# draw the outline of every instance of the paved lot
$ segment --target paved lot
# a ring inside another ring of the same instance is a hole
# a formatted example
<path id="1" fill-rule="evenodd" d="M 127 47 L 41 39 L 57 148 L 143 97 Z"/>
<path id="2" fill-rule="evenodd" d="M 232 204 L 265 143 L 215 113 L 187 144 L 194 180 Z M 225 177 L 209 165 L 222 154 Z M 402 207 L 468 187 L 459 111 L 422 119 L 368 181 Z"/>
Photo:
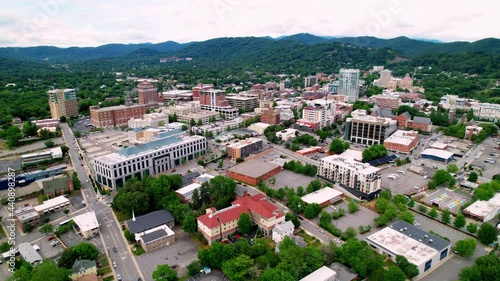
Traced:
<path id="1" fill-rule="evenodd" d="M 84 241 L 83 240 L 83 239 L 75 233 L 72 231 L 68 231 L 68 232 L 61 234 L 60 237 L 61 242 L 68 248 L 76 245 Z"/>
<path id="2" fill-rule="evenodd" d="M 500 150 L 495 150 L 494 148 L 497 144 L 496 139 L 489 138 L 483 142 L 480 146 L 480 150 L 479 150 L 478 154 L 474 154 L 473 157 L 479 155 L 479 158 L 473 158 L 472 165 L 479 167 L 482 167 L 483 171 L 482 172 L 484 177 L 491 180 L 494 175 L 499 173 L 498 165 L 500 164 L 500 157 L 488 155 L 493 152 L 500 154 Z M 498 163 L 486 163 L 483 161 L 487 158 L 491 158 Z"/>
<path id="3" fill-rule="evenodd" d="M 225 276 L 223 272 L 218 270 L 212 270 L 212 272 L 208 274 L 200 274 L 196 276 L 194 276 L 188 279 L 187 281 L 230 281 L 230 279 L 226 276 Z"/>
<path id="4" fill-rule="evenodd" d="M 447 209 L 451 212 L 456 214 L 460 209 L 461 206 L 469 201 L 471 198 L 453 191 L 442 188 L 437 191 L 433 193 L 426 197 L 424 201 L 428 204 L 435 206 L 442 210 Z"/>
<path id="5" fill-rule="evenodd" d="M 0 173 L 4 173 L 8 171 L 10 169 L 8 168 L 13 169 L 17 171 L 20 171 L 21 169 L 21 159 L 16 157 L 10 157 L 12 158 L 5 159 L 1 159 L 0 162 Z"/>
<path id="6" fill-rule="evenodd" d="M 286 186 L 296 188 L 301 185 L 305 190 L 308 185 L 315 178 L 313 178 L 287 170 L 284 170 L 274 176 L 276 179 L 276 183 L 272 186 L 269 182 L 269 178 L 266 182 L 266 183 L 270 188 L 277 189 L 281 188 Z"/>
<path id="7" fill-rule="evenodd" d="M 61 245 L 56 246 L 54 247 L 50 245 L 50 243 L 55 240 L 48 241 L 48 236 L 44 236 L 43 238 L 37 241 L 32 242 L 32 245 L 38 245 L 40 248 L 39 252 L 42 257 L 46 259 L 50 259 L 56 257 L 60 255 L 64 249 Z"/>
<path id="8" fill-rule="evenodd" d="M 372 232 L 376 231 L 375 227 L 374 218 L 379 217 L 376 213 L 363 206 L 359 205 L 359 210 L 354 213 L 349 213 L 348 208 L 348 201 L 343 201 L 332 206 L 326 207 L 324 210 L 331 213 L 340 209 L 341 208 L 345 210 L 344 216 L 336 220 L 334 218 L 331 223 L 343 231 L 344 231 L 349 227 L 353 227 L 356 231 L 358 233 L 357 238 L 361 240 L 372 233 Z M 361 235 L 359 232 L 358 227 L 362 225 L 364 226 L 368 225 L 372 225 L 372 229 L 371 231 Z M 315 223 L 319 225 L 319 217 L 318 217 L 311 220 Z"/>
<path id="9" fill-rule="evenodd" d="M 176 240 L 174 244 L 135 257 L 138 265 L 141 270 L 146 281 L 148 280 L 152 280 L 152 274 L 160 264 L 167 264 L 173 267 L 176 266 L 179 268 L 179 277 L 187 274 L 186 268 L 192 261 L 197 260 L 198 246 L 191 237 L 176 227 L 174 231 L 176 233 Z"/>
<path id="10" fill-rule="evenodd" d="M 414 162 L 406 165 L 400 166 L 390 166 L 380 171 L 382 178 L 381 187 L 387 187 L 394 193 L 405 194 L 409 195 L 415 190 L 415 186 L 419 188 L 425 186 L 429 182 L 433 175 L 434 170 L 430 168 L 425 169 L 428 173 L 427 178 L 425 178 L 421 175 L 419 175 L 410 171 L 411 166 L 415 165 Z M 393 180 L 387 177 L 392 174 L 396 174 L 399 175 L 399 179 Z M 404 174 L 398 173 L 398 170 L 405 172 Z"/>
<path id="11" fill-rule="evenodd" d="M 10 155 L 23 154 L 34 151 L 39 150 L 47 149 L 44 143 L 45 143 L 46 140 L 41 140 L 34 143 L 29 144 L 20 146 L 14 149 L 4 150 L 0 150 L 0 157 L 4 157 Z M 62 137 L 57 137 L 59 138 L 54 138 L 50 139 L 57 145 L 61 145 L 65 143 Z"/>

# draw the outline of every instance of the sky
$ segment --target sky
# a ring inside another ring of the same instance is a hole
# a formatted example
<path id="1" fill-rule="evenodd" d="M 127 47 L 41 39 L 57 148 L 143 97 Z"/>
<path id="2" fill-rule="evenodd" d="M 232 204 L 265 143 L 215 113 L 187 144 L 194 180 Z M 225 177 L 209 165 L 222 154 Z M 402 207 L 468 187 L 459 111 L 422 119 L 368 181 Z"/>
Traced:
<path id="1" fill-rule="evenodd" d="M 0 0 L 0 46 L 56 46 L 60 47 L 81 46 L 96 46 L 111 43 L 139 43 L 148 42 L 157 43 L 171 40 L 181 43 L 204 40 L 221 37 L 260 36 L 278 37 L 300 33 L 309 33 L 321 36 L 345 37 L 350 36 L 372 36 L 382 38 L 405 36 L 412 38 L 438 40 L 443 42 L 462 41 L 470 42 L 489 37 L 500 38 L 500 31 L 498 17 L 500 2 L 492 0 L 461 1 L 439 0 L 354 0 L 348 1 L 328 0 L 310 0 L 306 1 L 288 0 L 144 0 Z"/>

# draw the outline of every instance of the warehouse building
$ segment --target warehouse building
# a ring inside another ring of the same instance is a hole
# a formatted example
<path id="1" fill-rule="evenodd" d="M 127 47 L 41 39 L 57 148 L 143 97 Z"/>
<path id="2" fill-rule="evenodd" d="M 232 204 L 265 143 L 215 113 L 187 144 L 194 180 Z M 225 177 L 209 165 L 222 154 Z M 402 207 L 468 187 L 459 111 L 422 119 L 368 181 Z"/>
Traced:
<path id="1" fill-rule="evenodd" d="M 241 163 L 227 170 L 226 173 L 227 176 L 232 178 L 237 181 L 243 182 L 248 184 L 256 186 L 261 181 L 263 181 L 277 174 L 282 170 L 281 166 L 274 164 L 260 161 L 256 159 L 252 159 L 252 160 Z"/>
<path id="2" fill-rule="evenodd" d="M 428 148 L 430 149 L 425 149 L 422 153 L 421 151 L 420 157 L 433 160 L 442 162 L 447 163 L 453 158 L 454 153 L 438 149 Z"/>
<path id="3" fill-rule="evenodd" d="M 51 211 L 55 211 L 64 209 L 65 207 L 69 207 L 71 204 L 69 200 L 65 197 L 63 196 L 59 196 L 54 198 L 43 202 L 43 204 L 34 207 L 34 208 L 40 215 L 45 214 Z"/>
<path id="4" fill-rule="evenodd" d="M 486 222 L 491 220 L 496 217 L 499 213 L 500 209 L 500 193 L 497 193 L 494 197 L 487 201 L 478 200 L 463 210 L 464 215 L 468 217 L 472 218 L 481 222 Z"/>
<path id="5" fill-rule="evenodd" d="M 343 200 L 344 196 L 345 195 L 341 192 L 329 187 L 325 187 L 321 189 L 313 192 L 306 195 L 301 198 L 304 203 L 309 204 L 315 203 L 320 205 L 323 206 L 331 205 L 339 201 Z"/>
<path id="6" fill-rule="evenodd" d="M 412 131 L 398 130 L 388 138 L 384 141 L 383 145 L 388 149 L 386 150 L 392 151 L 398 153 L 409 154 L 417 147 L 419 142 L 418 139 L 418 131 Z"/>
<path id="7" fill-rule="evenodd" d="M 310 274 L 299 280 L 302 281 L 337 281 L 337 273 L 333 270 L 325 266 L 323 266 L 318 269 Z"/>
<path id="8" fill-rule="evenodd" d="M 439 237 L 403 221 L 397 221 L 391 225 L 365 238 L 365 241 L 380 254 L 388 257 L 395 262 L 398 255 L 403 256 L 410 262 L 416 265 L 420 274 L 426 272 L 436 266 L 450 254 L 451 248 L 451 243 Z"/>

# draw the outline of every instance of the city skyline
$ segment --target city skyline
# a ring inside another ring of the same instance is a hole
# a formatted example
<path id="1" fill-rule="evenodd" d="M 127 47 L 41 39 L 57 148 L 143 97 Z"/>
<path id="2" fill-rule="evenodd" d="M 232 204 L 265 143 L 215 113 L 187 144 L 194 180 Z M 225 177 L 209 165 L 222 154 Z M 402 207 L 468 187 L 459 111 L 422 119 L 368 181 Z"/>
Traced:
<path id="1" fill-rule="evenodd" d="M 0 3 L 0 31 L 3 35 L 0 41 L 1 47 L 52 46 L 62 47 L 79 46 L 97 46 L 112 43 L 157 43 L 171 40 L 181 43 L 224 37 L 263 36 L 279 37 L 302 33 L 309 33 L 321 36 L 347 37 L 356 36 L 372 36 L 386 39 L 401 36 L 419 39 L 438 40 L 443 42 L 462 41 L 474 41 L 491 37 L 500 38 L 500 30 L 490 23 L 495 22 L 495 12 L 500 5 L 487 0 L 481 5 L 470 5 L 458 2 L 425 0 L 411 3 L 399 0 L 379 0 L 362 3 L 352 2 L 330 2 L 315 0 L 308 5 L 280 0 L 271 2 L 267 1 L 216 0 L 208 2 L 199 0 L 181 1 L 166 4 L 157 0 L 119 2 L 114 0 L 103 2 L 95 1 L 47 0 L 29 5 L 23 1 L 19 2 Z"/>

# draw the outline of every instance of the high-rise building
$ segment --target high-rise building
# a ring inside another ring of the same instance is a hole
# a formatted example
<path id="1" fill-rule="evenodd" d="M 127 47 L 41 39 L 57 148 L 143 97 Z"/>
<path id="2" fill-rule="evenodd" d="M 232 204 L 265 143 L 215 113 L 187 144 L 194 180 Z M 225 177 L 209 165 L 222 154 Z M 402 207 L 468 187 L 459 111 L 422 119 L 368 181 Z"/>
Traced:
<path id="1" fill-rule="evenodd" d="M 345 96 L 345 102 L 354 102 L 358 100 L 359 94 L 359 69 L 341 69 L 339 76 L 339 94 Z"/>
<path id="2" fill-rule="evenodd" d="M 192 89 L 192 95 L 193 101 L 200 101 L 200 99 L 201 91 L 206 90 L 213 89 L 213 84 L 201 84 L 201 83 Z"/>
<path id="3" fill-rule="evenodd" d="M 374 117 L 367 115 L 359 115 L 355 117 L 353 113 L 353 118 L 347 118 L 345 125 L 345 139 L 351 142 L 369 146 L 383 144 L 384 142 L 391 134 L 397 130 L 397 121 L 387 118 Z"/>
<path id="4" fill-rule="evenodd" d="M 314 76 L 308 76 L 304 78 L 304 88 L 310 87 L 316 84 L 317 84 L 317 77 L 313 75 Z"/>
<path id="5" fill-rule="evenodd" d="M 288 89 L 292 88 L 292 83 L 288 78 L 280 82 L 280 90 Z"/>
<path id="6" fill-rule="evenodd" d="M 67 117 L 74 116 L 78 115 L 78 102 L 76 98 L 76 93 L 75 89 L 58 89 L 54 90 L 47 91 L 49 98 L 49 106 L 52 118 L 54 119 L 58 119 L 63 116 Z"/>
<path id="7" fill-rule="evenodd" d="M 209 89 L 207 90 L 201 90 L 199 99 L 200 101 L 201 109 L 213 111 L 218 112 L 222 115 L 223 113 L 226 118 L 233 118 L 238 116 L 238 109 L 230 106 L 228 101 L 226 99 L 225 92 L 221 90 L 213 89 Z"/>
<path id="8" fill-rule="evenodd" d="M 385 88 L 391 88 L 391 84 L 393 80 L 392 71 L 387 69 L 380 71 L 380 75 L 379 86 Z"/>
<path id="9" fill-rule="evenodd" d="M 253 111 L 254 109 L 258 107 L 259 103 L 258 97 L 257 95 L 247 94 L 242 94 L 238 95 L 231 95 L 226 97 L 227 102 L 228 101 L 229 105 L 236 108 L 241 109 L 245 112 Z"/>
<path id="10" fill-rule="evenodd" d="M 148 82 L 144 81 L 145 82 L 142 82 L 137 85 L 138 95 L 139 104 L 147 105 L 148 108 L 158 107 L 158 100 L 160 96 L 163 96 L 161 92 L 158 96 L 157 88 L 152 84 Z"/>
<path id="11" fill-rule="evenodd" d="M 262 109 L 261 114 L 260 120 L 263 124 L 264 123 L 272 125 L 275 125 L 280 123 L 280 111 L 279 109 L 271 108 L 267 108 L 263 110 Z"/>
<path id="12" fill-rule="evenodd" d="M 134 104 L 129 106 L 123 105 L 116 106 L 110 107 L 99 108 L 98 106 L 90 106 L 90 113 L 91 121 L 94 126 L 98 128 L 115 127 L 115 126 L 128 125 L 128 120 L 135 118 L 142 118 L 143 115 L 146 114 L 147 105 L 141 104 Z"/>
<path id="13" fill-rule="evenodd" d="M 239 158 L 244 159 L 250 155 L 251 154 L 259 151 L 262 149 L 263 141 L 262 139 L 254 138 L 248 138 L 232 144 L 226 147 L 228 157 L 233 161 L 235 161 Z"/>

